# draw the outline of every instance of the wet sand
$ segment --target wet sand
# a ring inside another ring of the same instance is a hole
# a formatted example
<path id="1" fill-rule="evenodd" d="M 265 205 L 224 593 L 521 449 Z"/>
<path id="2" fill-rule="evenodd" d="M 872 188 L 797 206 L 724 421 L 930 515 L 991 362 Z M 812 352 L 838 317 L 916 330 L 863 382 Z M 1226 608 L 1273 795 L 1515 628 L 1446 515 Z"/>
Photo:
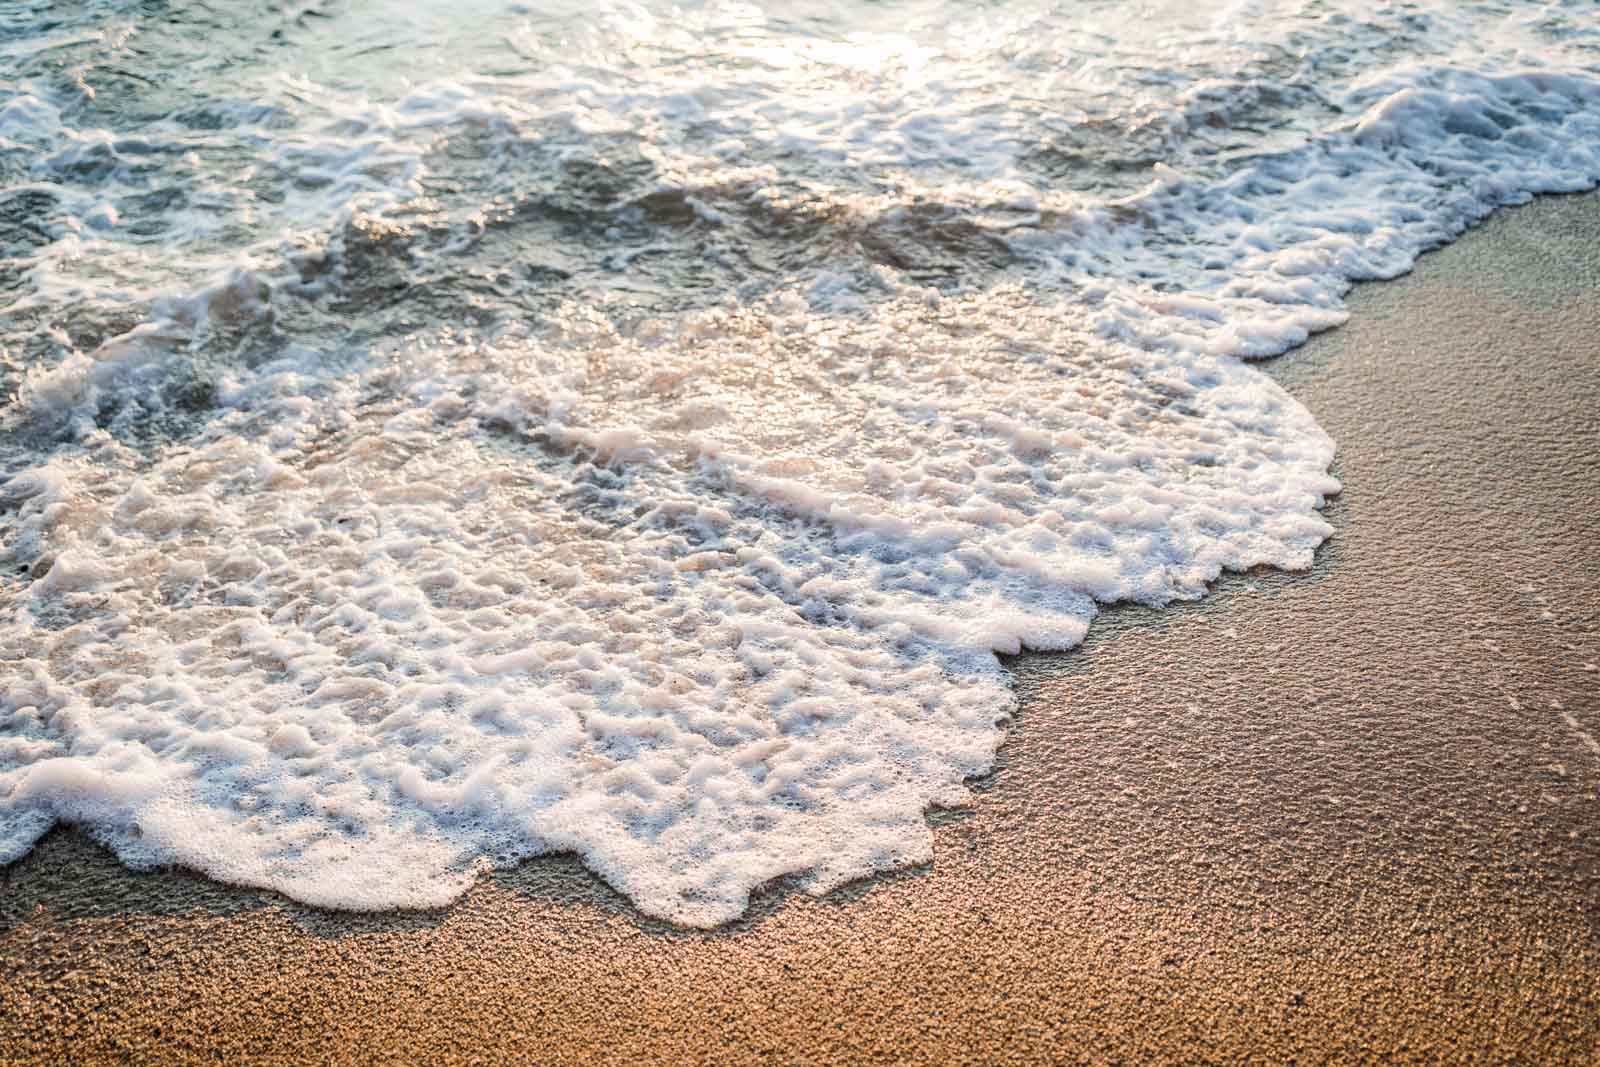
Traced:
<path id="1" fill-rule="evenodd" d="M 426 914 L 339 917 L 179 872 L 133 875 L 77 834 L 60 830 L 0 876 L 0 1062 L 507 1061 L 897 1062 L 1471 1060 L 1600 1063 L 1600 375 L 1600 197 L 1548 199 L 1498 217 L 1399 281 L 1359 289 L 1350 324 L 1267 366 L 1339 440 L 1345 492 L 1329 509 L 1338 531 L 1309 574 L 1232 575 L 1201 605 L 1107 611 L 1078 652 L 1016 659 L 1024 708 L 971 809 L 937 816 L 935 864 L 814 899 L 776 887 L 739 924 L 711 933 L 685 933 L 642 918 L 568 857 L 535 861 L 486 881 L 450 910 Z"/>

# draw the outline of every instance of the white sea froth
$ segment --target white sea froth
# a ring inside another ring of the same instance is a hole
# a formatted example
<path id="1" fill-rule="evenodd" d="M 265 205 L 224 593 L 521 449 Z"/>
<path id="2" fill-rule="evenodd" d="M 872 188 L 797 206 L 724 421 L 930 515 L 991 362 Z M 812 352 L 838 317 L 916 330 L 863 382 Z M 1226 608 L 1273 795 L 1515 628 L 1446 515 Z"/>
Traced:
<path id="1" fill-rule="evenodd" d="M 867 317 L 819 322 L 804 308 L 700 313 L 651 341 L 626 340 L 576 312 L 565 338 L 405 350 L 359 380 L 328 382 L 282 367 L 256 377 L 202 439 L 136 471 L 97 451 L 17 477 L 3 490 L 22 510 L 12 558 L 31 559 L 36 578 L 12 604 L 3 639 L 19 670 L 5 683 L 7 855 L 17 855 L 52 817 L 81 821 L 132 863 L 177 862 L 320 904 L 349 907 L 440 904 L 460 892 L 476 862 L 571 848 L 648 911 L 699 924 L 736 916 L 753 886 L 798 871 L 812 888 L 930 857 L 925 808 L 962 800 L 964 779 L 987 769 L 1011 700 L 993 652 L 1077 644 L 1098 601 L 1196 596 L 1223 567 L 1304 566 L 1328 528 L 1314 510 L 1329 490 L 1332 445 L 1297 404 L 1244 365 L 1088 342 L 1070 307 L 1042 308 L 1018 292 L 929 305 L 919 293 L 884 302 Z"/>
<path id="2" fill-rule="evenodd" d="M 966 801 L 966 781 L 989 770 L 1013 701 L 997 653 L 1076 646 L 1101 603 L 1197 598 L 1225 568 L 1306 567 L 1324 537 L 1334 444 L 1300 405 L 1239 357 L 1271 356 L 1340 321 L 1351 280 L 1392 276 L 1499 205 L 1600 180 L 1600 82 L 1585 73 L 1411 65 L 1351 84 L 1342 119 L 1302 146 L 1205 179 L 1163 169 L 1139 195 L 1100 201 L 1023 187 L 1003 162 L 1014 134 L 955 120 L 1001 159 L 972 186 L 945 185 L 950 203 L 1005 199 L 1001 237 L 1032 273 L 942 295 L 888 268 L 864 284 L 819 267 L 770 295 L 624 326 L 573 300 L 536 331 L 505 322 L 482 336 L 447 330 L 333 361 L 288 345 L 269 363 L 224 374 L 205 425 L 180 441 L 141 451 L 95 426 L 103 393 L 162 395 L 162 375 L 208 321 L 260 314 L 278 281 L 241 267 L 104 348 L 29 377 L 19 401 L 28 426 L 68 428 L 77 441 L 0 484 L 0 863 L 20 857 L 57 821 L 77 822 L 133 866 L 175 863 L 333 908 L 446 904 L 484 868 L 568 849 L 649 913 L 696 926 L 735 918 L 760 886 L 789 875 L 812 891 L 933 857 L 927 809 Z M 678 146 L 685 182 L 759 185 L 763 175 Z M 517 126 L 505 102 L 467 90 L 423 94 L 436 106 Z M 401 201 L 422 157 L 397 148 L 397 186 L 365 209 Z"/>

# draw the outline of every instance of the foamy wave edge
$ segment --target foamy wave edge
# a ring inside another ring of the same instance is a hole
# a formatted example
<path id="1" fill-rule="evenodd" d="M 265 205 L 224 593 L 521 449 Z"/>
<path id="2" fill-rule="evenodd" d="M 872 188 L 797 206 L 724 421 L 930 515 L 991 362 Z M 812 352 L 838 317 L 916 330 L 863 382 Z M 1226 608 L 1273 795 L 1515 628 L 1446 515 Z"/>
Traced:
<path id="1" fill-rule="evenodd" d="M 507 336 L 374 355 L 363 375 L 337 378 L 291 357 L 222 385 L 215 423 L 187 449 L 145 466 L 82 422 L 85 391 L 37 381 L 26 398 L 35 419 L 76 419 L 86 447 L 4 484 L 8 579 L 0 645 L 19 667 L 0 690 L 0 862 L 20 859 L 57 820 L 78 823 L 134 867 L 174 863 L 332 908 L 426 907 L 448 903 L 484 868 L 569 849 L 650 914 L 705 927 L 741 914 L 753 889 L 788 875 L 813 892 L 933 856 L 926 809 L 965 801 L 964 781 L 989 769 L 1011 701 L 995 652 L 1077 645 L 1100 602 L 1194 598 L 1225 568 L 1306 566 L 1321 539 L 1333 446 L 1302 407 L 1235 358 L 1273 355 L 1342 320 L 1341 294 L 1356 279 L 1392 277 L 1499 206 L 1600 181 L 1600 85 L 1585 75 L 1536 72 L 1499 76 L 1421 67 L 1354 90 L 1356 120 L 1305 149 L 1206 186 L 1169 173 L 1129 200 L 1077 209 L 1067 228 L 1013 239 L 1073 295 L 1050 305 L 1018 286 L 952 299 L 886 277 L 887 296 L 850 316 L 830 315 L 802 290 L 755 309 L 703 311 L 626 336 L 584 308 L 571 308 L 550 337 Z M 1155 261 L 1178 264 L 1201 282 L 1177 293 L 1138 284 Z M 116 369 L 73 367 L 94 391 L 124 387 Z M 154 350 L 151 328 L 117 352 L 134 369 Z"/>

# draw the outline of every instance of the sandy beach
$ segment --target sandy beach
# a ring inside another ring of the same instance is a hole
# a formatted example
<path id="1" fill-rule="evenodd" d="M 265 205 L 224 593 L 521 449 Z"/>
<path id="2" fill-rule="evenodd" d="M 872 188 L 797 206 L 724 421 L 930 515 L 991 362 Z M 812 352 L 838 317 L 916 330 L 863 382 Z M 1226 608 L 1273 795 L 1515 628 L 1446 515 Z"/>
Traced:
<path id="1" fill-rule="evenodd" d="M 130 873 L 80 835 L 60 829 L 0 876 L 0 1062 L 1141 1062 L 1600 1062 L 1600 495 L 1600 256 L 1600 197 L 1553 198 L 1500 214 L 1399 281 L 1364 286 L 1351 296 L 1351 322 L 1266 365 L 1338 441 L 1344 491 L 1327 512 L 1338 530 L 1310 573 L 1231 575 L 1200 605 L 1106 611 L 1078 651 L 1015 660 L 1023 709 L 971 808 L 936 815 L 936 862 L 815 899 L 776 886 L 739 923 L 705 934 L 648 921 L 570 858 L 539 859 L 485 881 L 452 908 L 428 914 L 332 915 L 181 872 Z"/>

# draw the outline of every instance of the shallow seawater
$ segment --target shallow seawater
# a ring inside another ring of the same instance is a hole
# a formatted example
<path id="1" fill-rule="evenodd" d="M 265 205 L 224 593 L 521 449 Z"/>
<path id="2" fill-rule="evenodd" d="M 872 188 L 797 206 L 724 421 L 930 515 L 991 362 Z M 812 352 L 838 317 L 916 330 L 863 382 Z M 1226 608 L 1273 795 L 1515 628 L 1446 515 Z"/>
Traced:
<path id="1" fill-rule="evenodd" d="M 1340 322 L 1351 282 L 1393 276 L 1500 205 L 1600 181 L 1600 22 L 1588 5 L 1265 1 L 1229 3 L 279 3 L 32 2 L 0 13 L 0 863 L 19 858 L 57 821 L 78 823 L 134 866 L 175 863 L 333 908 L 429 907 L 453 899 L 483 868 L 568 849 L 650 913 L 701 926 L 738 916 L 754 887 L 788 874 L 815 891 L 931 857 L 927 809 L 966 802 L 965 781 L 990 769 L 1013 699 L 997 653 L 1076 646 L 1102 603 L 1197 598 L 1223 569 L 1306 566 L 1323 538 L 1334 444 L 1299 404 L 1249 365 Z"/>

